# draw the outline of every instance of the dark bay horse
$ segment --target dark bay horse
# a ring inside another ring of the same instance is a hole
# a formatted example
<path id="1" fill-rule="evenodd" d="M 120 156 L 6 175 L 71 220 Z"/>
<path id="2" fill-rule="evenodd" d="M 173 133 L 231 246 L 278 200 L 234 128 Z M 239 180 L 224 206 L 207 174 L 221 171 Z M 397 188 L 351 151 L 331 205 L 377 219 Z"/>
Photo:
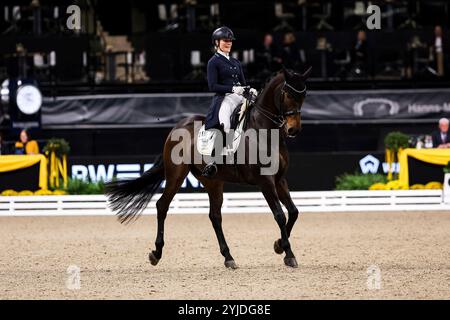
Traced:
<path id="1" fill-rule="evenodd" d="M 144 210 L 164 179 L 166 184 L 161 196 L 156 203 L 157 211 L 157 234 L 155 243 L 156 249 L 149 253 L 149 259 L 152 265 L 156 265 L 162 257 L 162 251 L 164 244 L 164 225 L 170 203 L 190 171 L 203 185 L 209 196 L 210 208 L 209 215 L 219 243 L 221 253 L 225 259 L 225 267 L 235 269 L 237 267 L 226 242 L 222 227 L 221 209 L 223 201 L 223 190 L 224 182 L 242 183 L 258 186 L 262 192 L 269 206 L 280 229 L 281 236 L 274 244 L 274 250 L 278 254 L 285 252 L 284 263 L 290 267 L 298 267 L 297 262 L 290 245 L 289 237 L 299 213 L 290 196 L 287 181 L 285 176 L 288 168 L 289 156 L 285 141 L 285 137 L 294 137 L 301 129 L 300 110 L 306 95 L 306 89 L 305 82 L 310 73 L 311 68 L 301 75 L 291 70 L 283 69 L 267 83 L 257 98 L 254 106 L 250 108 L 246 130 L 253 129 L 257 131 L 261 129 L 269 129 L 278 130 L 278 137 L 279 152 L 276 156 L 279 163 L 277 173 L 262 176 L 261 171 L 262 164 L 258 163 L 231 164 L 219 164 L 217 174 L 212 178 L 203 177 L 201 173 L 206 163 L 174 163 L 171 156 L 174 148 L 178 141 L 172 141 L 171 134 L 177 129 L 185 129 L 192 137 L 192 142 L 189 146 L 191 154 L 198 153 L 194 145 L 195 136 L 194 131 L 194 121 L 204 121 L 204 117 L 199 115 L 187 118 L 179 122 L 172 130 L 166 140 L 163 152 L 157 159 L 152 168 L 144 173 L 141 177 L 134 180 L 113 181 L 107 184 L 105 190 L 111 209 L 118 213 L 119 220 L 123 223 L 133 220 Z M 256 142 L 245 138 L 240 142 L 246 150 Z M 287 220 L 282 209 L 280 202 L 286 207 L 288 214 Z M 267 144 L 275 142 L 267 140 Z"/>

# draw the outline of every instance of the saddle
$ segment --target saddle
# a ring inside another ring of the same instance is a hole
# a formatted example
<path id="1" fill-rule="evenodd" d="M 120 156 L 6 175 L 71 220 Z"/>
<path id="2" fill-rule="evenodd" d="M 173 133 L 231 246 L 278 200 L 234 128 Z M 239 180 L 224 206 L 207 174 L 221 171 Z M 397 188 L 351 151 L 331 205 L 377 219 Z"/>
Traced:
<path id="1" fill-rule="evenodd" d="M 230 128 L 234 134 L 231 145 L 226 145 L 226 133 L 221 129 L 213 129 L 205 130 L 205 125 L 202 125 L 197 136 L 197 149 L 200 154 L 204 155 L 211 156 L 213 152 L 216 138 L 219 132 L 222 134 L 223 140 L 221 155 L 226 156 L 234 153 L 239 146 L 241 136 L 245 129 L 245 125 L 247 122 L 251 107 L 251 102 L 245 98 L 243 103 L 237 106 L 230 117 Z"/>

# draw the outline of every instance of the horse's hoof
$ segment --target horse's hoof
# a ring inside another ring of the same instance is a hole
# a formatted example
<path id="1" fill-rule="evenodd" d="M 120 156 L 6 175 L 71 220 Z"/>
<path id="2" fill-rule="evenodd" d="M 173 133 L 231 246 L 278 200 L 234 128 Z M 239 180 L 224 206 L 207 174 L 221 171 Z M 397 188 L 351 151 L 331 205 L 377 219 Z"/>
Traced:
<path id="1" fill-rule="evenodd" d="M 279 239 L 274 242 L 274 249 L 275 253 L 280 254 L 282 254 L 284 251 L 280 244 L 281 243 L 281 239 Z"/>
<path id="2" fill-rule="evenodd" d="M 290 258 L 286 258 L 285 256 L 284 261 L 285 265 L 293 268 L 298 268 L 298 264 L 295 257 Z"/>
<path id="3" fill-rule="evenodd" d="M 156 266 L 158 263 L 160 259 L 156 258 L 156 257 L 153 252 L 151 252 L 149 253 L 149 257 L 150 263 L 154 266 Z"/>
<path id="4" fill-rule="evenodd" d="M 225 261 L 225 263 L 224 263 L 226 268 L 235 269 L 239 268 L 238 267 L 234 260 L 228 260 L 230 261 Z"/>

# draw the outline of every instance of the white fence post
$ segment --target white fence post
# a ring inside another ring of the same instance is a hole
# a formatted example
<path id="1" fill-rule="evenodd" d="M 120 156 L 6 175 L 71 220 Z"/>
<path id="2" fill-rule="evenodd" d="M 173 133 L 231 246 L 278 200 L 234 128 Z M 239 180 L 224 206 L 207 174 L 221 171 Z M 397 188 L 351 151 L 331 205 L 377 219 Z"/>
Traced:
<path id="1" fill-rule="evenodd" d="M 450 204 L 450 173 L 446 173 L 444 176 L 443 191 L 443 203 L 448 204 Z"/>
<path id="2" fill-rule="evenodd" d="M 14 214 L 14 201 L 12 197 L 11 200 L 9 202 L 9 213 L 12 217 Z"/>

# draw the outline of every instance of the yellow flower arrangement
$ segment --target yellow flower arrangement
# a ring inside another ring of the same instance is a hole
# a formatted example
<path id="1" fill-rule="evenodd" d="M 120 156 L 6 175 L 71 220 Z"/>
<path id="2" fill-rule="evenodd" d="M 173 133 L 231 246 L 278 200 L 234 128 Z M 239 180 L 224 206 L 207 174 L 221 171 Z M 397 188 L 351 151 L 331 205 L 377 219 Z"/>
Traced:
<path id="1" fill-rule="evenodd" d="M 443 189 L 443 187 L 442 183 L 434 181 L 427 183 L 425 186 L 426 189 Z"/>
<path id="2" fill-rule="evenodd" d="M 22 191 L 21 191 L 16 195 L 21 196 L 31 196 L 35 194 L 32 191 L 28 190 L 24 190 Z"/>
<path id="3" fill-rule="evenodd" d="M 18 192 L 17 191 L 8 189 L 9 190 L 4 190 L 0 195 L 3 196 L 17 196 L 18 194 Z"/>
<path id="4" fill-rule="evenodd" d="M 53 195 L 67 195 L 67 192 L 63 190 L 54 190 L 53 193 Z"/>
<path id="5" fill-rule="evenodd" d="M 389 181 L 386 185 L 386 190 L 406 190 L 408 189 L 407 186 L 401 183 L 400 180 L 391 180 L 393 181 Z"/>
<path id="6" fill-rule="evenodd" d="M 49 190 L 43 189 L 41 189 L 36 191 L 35 190 L 34 195 L 40 195 L 44 196 L 53 195 L 53 192 Z"/>
<path id="7" fill-rule="evenodd" d="M 386 190 L 386 187 L 384 183 L 376 183 L 372 185 L 369 188 L 369 190 Z"/>
<path id="8" fill-rule="evenodd" d="M 376 183 L 370 186 L 368 190 L 408 190 L 407 186 L 403 184 L 398 180 L 393 180 L 385 184 L 381 183 Z M 409 187 L 409 190 L 413 190 L 434 189 L 442 189 L 443 187 L 442 183 L 434 181 L 430 182 L 425 185 L 421 184 L 415 184 Z"/>
<path id="9" fill-rule="evenodd" d="M 62 190 L 55 190 L 53 191 L 45 189 L 40 189 L 34 192 L 29 190 L 24 190 L 19 192 L 14 190 L 5 190 L 4 191 L 0 193 L 0 196 L 40 196 L 61 195 L 65 195 L 69 194 L 66 191 Z"/>

